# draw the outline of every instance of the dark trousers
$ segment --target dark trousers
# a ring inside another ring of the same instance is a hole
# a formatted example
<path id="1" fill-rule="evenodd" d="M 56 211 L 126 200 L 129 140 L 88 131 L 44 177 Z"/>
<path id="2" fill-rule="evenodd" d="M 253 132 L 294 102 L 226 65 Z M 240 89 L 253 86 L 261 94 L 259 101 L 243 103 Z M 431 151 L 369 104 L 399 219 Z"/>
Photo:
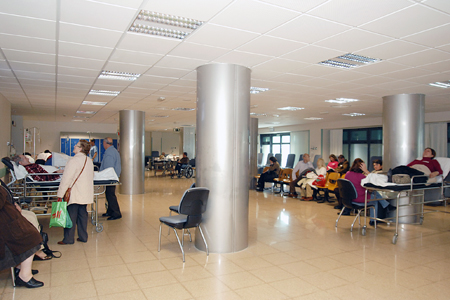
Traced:
<path id="1" fill-rule="evenodd" d="M 105 195 L 108 205 L 107 214 L 111 217 L 121 217 L 121 214 L 119 206 L 115 192 L 116 188 L 116 186 L 107 186 L 106 188 Z"/>
<path id="2" fill-rule="evenodd" d="M 258 181 L 257 187 L 260 189 L 262 189 L 264 188 L 264 184 L 265 182 L 269 182 L 273 181 L 273 179 L 278 177 L 278 175 L 277 174 L 273 172 L 274 173 L 268 172 L 264 172 L 266 173 L 262 173 Z"/>
<path id="3" fill-rule="evenodd" d="M 180 173 L 181 169 L 185 168 L 187 165 L 188 164 L 184 164 L 178 163 L 177 164 L 175 168 L 175 171 L 177 171 L 177 173 Z"/>
<path id="4" fill-rule="evenodd" d="M 67 210 L 73 224 L 72 228 L 64 228 L 64 237 L 63 242 L 67 244 L 73 244 L 75 237 L 75 231 L 78 227 L 78 237 L 82 242 L 87 242 L 88 238 L 87 228 L 88 218 L 87 205 L 74 204 L 70 204 L 67 208 Z"/>
<path id="5" fill-rule="evenodd" d="M 296 194 L 295 187 L 299 185 L 296 184 L 303 178 L 299 176 L 300 177 L 298 177 L 294 180 L 289 183 L 290 187 L 290 193 L 292 194 Z"/>

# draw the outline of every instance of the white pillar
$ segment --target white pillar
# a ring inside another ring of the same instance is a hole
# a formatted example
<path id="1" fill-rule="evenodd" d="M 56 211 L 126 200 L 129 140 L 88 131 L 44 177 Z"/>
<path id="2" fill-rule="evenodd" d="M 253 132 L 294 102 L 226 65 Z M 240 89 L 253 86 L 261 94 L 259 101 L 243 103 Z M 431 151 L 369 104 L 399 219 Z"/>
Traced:
<path id="1" fill-rule="evenodd" d="M 250 91 L 250 69 L 245 67 L 231 64 L 210 64 L 197 67 L 197 142 L 196 175 L 198 187 L 206 187 L 210 189 L 209 199 L 206 212 L 203 217 L 202 226 L 211 252 L 220 253 L 227 253 L 240 251 L 248 246 L 249 156 Z M 196 239 L 196 248 L 205 249 L 202 239 Z"/>

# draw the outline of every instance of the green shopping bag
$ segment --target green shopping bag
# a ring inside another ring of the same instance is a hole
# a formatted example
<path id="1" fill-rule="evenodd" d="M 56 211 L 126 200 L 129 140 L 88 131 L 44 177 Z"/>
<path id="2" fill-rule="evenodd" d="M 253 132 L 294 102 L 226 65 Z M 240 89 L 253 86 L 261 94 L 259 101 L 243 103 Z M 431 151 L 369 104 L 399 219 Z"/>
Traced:
<path id="1" fill-rule="evenodd" d="M 56 202 L 52 203 L 52 211 L 49 226 L 50 227 L 54 226 L 55 227 L 71 228 L 73 225 L 69 215 L 67 211 L 67 202 L 61 201 Z"/>

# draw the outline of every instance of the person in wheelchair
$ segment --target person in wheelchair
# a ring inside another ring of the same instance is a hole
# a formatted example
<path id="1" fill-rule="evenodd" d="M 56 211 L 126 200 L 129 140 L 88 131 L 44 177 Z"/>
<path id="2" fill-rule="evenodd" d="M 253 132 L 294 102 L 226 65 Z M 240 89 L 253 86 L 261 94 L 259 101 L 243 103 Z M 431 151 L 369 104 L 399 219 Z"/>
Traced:
<path id="1" fill-rule="evenodd" d="M 187 155 L 187 152 L 183 152 L 183 157 L 177 161 L 177 163 L 175 167 L 175 170 L 177 174 L 180 174 L 181 170 L 182 169 L 186 168 L 189 163 L 189 159 Z"/>

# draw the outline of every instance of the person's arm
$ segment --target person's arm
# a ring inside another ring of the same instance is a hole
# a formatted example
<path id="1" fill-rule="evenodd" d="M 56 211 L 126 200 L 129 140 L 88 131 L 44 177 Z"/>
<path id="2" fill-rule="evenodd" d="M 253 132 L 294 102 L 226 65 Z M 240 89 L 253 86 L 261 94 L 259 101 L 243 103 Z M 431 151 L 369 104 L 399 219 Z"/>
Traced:
<path id="1" fill-rule="evenodd" d="M 64 175 L 63 175 L 58 189 L 57 196 L 59 198 L 63 198 L 66 191 L 72 184 L 75 179 L 75 176 L 78 176 L 77 169 L 77 163 L 74 157 L 67 162 L 67 163 L 65 167 Z"/>
<path id="2" fill-rule="evenodd" d="M 369 173 L 370 175 L 370 173 L 367 168 L 366 164 L 363 162 L 360 164 L 360 169 L 362 170 L 364 175 L 367 176 Z"/>
<path id="3" fill-rule="evenodd" d="M 97 156 L 98 153 L 96 152 L 94 152 L 94 157 L 93 155 L 92 160 L 94 160 Z"/>

